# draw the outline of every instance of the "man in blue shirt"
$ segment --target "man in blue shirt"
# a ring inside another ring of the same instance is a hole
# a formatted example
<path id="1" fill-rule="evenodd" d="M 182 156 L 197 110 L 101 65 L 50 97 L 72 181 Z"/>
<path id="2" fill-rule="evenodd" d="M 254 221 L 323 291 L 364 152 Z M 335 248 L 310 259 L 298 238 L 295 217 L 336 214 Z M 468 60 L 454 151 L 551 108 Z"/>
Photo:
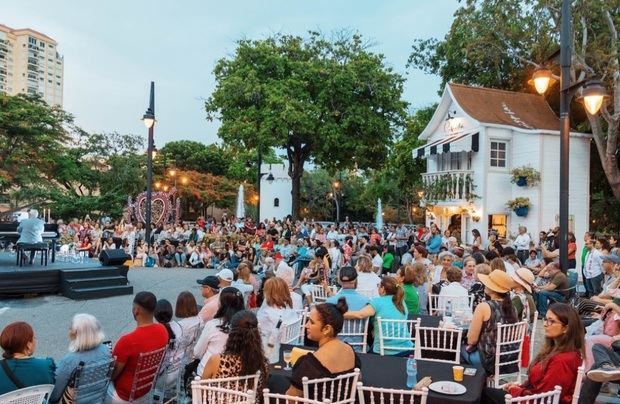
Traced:
<path id="1" fill-rule="evenodd" d="M 20 234 L 17 244 L 27 244 L 42 243 L 42 235 L 44 231 L 44 221 L 38 218 L 38 212 L 35 208 L 28 211 L 28 218 L 21 221 L 16 231 Z M 30 259 L 29 263 L 32 264 L 35 256 L 35 251 L 30 251 Z"/>
<path id="2" fill-rule="evenodd" d="M 348 310 L 355 311 L 360 310 L 370 302 L 369 298 L 357 292 L 357 272 L 355 268 L 348 266 L 340 269 L 338 278 L 342 289 L 335 295 L 330 297 L 325 301 L 328 303 L 336 304 L 340 297 L 345 297 L 348 306 Z M 341 335 L 349 333 L 357 333 L 365 329 L 364 324 L 368 319 L 362 320 L 346 320 L 339 339 L 352 345 L 354 350 L 358 352 L 365 352 L 366 350 L 362 349 L 364 338 L 362 335 Z"/>

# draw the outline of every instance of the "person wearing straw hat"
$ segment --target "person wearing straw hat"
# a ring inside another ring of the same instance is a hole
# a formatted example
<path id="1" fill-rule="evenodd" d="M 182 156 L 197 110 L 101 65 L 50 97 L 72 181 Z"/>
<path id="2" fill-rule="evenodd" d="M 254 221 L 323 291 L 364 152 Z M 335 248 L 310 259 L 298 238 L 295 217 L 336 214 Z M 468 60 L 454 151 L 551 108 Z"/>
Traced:
<path id="1" fill-rule="evenodd" d="M 524 267 L 520 267 L 514 272 L 510 274 L 511 278 L 515 282 L 512 295 L 512 302 L 517 312 L 517 315 L 520 321 L 527 320 L 530 324 L 535 321 L 534 314 L 536 306 L 532 294 L 532 286 L 535 280 L 534 274 L 528 269 Z"/>
<path id="2" fill-rule="evenodd" d="M 485 293 L 490 297 L 487 301 L 479 303 L 474 312 L 467 337 L 467 344 L 461 352 L 462 363 L 471 364 L 481 364 L 488 376 L 494 375 L 494 368 L 496 348 L 497 331 L 496 323 L 510 324 L 518 322 L 517 314 L 510 298 L 510 290 L 515 286 L 512 278 L 505 272 L 498 270 L 494 270 L 489 275 L 479 274 L 478 278 L 485 287 Z"/>

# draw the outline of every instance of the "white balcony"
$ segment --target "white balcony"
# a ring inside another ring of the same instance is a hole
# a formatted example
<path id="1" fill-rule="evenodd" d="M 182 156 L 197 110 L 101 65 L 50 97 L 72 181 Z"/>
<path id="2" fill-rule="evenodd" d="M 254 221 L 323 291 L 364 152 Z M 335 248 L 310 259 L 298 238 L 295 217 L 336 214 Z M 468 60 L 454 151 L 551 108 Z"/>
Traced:
<path id="1" fill-rule="evenodd" d="M 476 197 L 474 191 L 476 187 L 473 180 L 473 171 L 469 170 L 451 170 L 449 171 L 442 171 L 422 174 L 422 178 L 424 186 L 424 199 L 429 204 L 453 204 L 458 203 L 460 204 L 473 201 Z"/>

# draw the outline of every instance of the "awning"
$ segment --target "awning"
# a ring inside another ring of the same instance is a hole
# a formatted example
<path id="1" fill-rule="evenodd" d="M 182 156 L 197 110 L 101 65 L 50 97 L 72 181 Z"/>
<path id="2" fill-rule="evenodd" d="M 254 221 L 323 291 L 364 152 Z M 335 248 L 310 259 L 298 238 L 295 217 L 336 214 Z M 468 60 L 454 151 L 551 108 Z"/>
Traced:
<path id="1" fill-rule="evenodd" d="M 432 142 L 417 148 L 412 151 L 414 158 L 426 157 L 430 155 L 452 152 L 471 151 L 477 152 L 479 149 L 479 132 L 472 132 L 468 133 L 460 134 L 443 138 Z"/>

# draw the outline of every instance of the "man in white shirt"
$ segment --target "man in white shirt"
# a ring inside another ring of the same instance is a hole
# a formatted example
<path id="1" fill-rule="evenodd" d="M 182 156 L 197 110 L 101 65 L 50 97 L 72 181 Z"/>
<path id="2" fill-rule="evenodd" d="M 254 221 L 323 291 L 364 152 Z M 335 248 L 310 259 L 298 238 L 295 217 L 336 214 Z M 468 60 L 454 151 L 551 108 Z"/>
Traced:
<path id="1" fill-rule="evenodd" d="M 585 246 L 588 251 L 586 256 L 584 272 L 586 288 L 591 295 L 597 295 L 602 292 L 603 276 L 602 257 L 602 253 L 594 247 L 594 241 L 591 239 L 586 242 Z"/>
<path id="2" fill-rule="evenodd" d="M 285 262 L 280 252 L 279 252 L 274 255 L 275 263 L 275 269 L 274 273 L 276 277 L 282 278 L 289 286 L 289 287 L 293 285 L 295 274 L 294 270 Z"/>
<path id="3" fill-rule="evenodd" d="M 338 237 L 338 233 L 335 229 L 333 225 L 329 225 L 329 230 L 326 236 L 326 239 L 329 240 L 337 240 Z"/>
<path id="4" fill-rule="evenodd" d="M 524 226 L 519 226 L 518 230 L 519 233 L 514 241 L 513 245 L 516 250 L 516 255 L 523 265 L 528 258 L 530 245 L 531 243 L 531 238 L 527 232 L 527 228 Z"/>

